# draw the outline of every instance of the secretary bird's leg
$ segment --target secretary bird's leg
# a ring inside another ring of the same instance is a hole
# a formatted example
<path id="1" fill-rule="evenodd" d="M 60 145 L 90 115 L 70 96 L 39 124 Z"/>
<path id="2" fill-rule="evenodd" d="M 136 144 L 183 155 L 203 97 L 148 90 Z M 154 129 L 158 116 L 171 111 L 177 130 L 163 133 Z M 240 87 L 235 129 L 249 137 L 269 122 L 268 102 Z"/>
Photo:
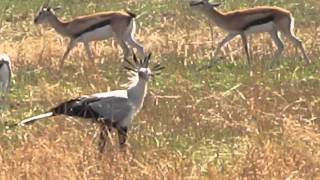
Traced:
<path id="1" fill-rule="evenodd" d="M 98 145 L 98 149 L 101 154 L 104 150 L 106 143 L 109 131 L 109 130 L 108 126 L 104 123 L 102 121 L 100 128 L 100 135 Z"/>
<path id="2" fill-rule="evenodd" d="M 119 143 L 121 148 L 126 146 L 127 134 L 128 128 L 126 127 L 119 127 L 117 128 L 118 132 Z"/>

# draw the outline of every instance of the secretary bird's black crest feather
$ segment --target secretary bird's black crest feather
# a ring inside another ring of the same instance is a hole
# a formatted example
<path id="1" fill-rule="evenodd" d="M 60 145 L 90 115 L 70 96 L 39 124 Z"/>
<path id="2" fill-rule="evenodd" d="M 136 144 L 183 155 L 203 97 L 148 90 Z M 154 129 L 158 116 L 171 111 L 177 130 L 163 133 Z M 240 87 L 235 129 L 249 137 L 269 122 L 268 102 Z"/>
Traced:
<path id="1" fill-rule="evenodd" d="M 143 59 L 138 60 L 134 52 L 133 53 L 133 62 L 129 61 L 128 59 L 124 59 L 124 61 L 128 64 L 123 67 L 128 70 L 136 73 L 141 68 L 148 68 L 152 54 L 151 53 Z M 156 64 L 150 69 L 152 73 L 151 76 L 159 75 L 161 72 L 161 70 L 165 69 L 165 67 L 159 64 Z"/>

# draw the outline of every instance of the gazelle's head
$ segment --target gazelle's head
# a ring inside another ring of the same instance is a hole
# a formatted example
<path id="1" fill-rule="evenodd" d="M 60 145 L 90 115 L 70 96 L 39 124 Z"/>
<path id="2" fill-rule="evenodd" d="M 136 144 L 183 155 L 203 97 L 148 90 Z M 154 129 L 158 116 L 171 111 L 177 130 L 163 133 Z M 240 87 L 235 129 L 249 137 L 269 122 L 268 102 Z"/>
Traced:
<path id="1" fill-rule="evenodd" d="M 196 10 L 202 11 L 207 10 L 209 10 L 213 8 L 217 7 L 221 5 L 221 3 L 211 3 L 207 0 L 191 0 L 190 3 L 190 7 L 191 7 Z"/>
<path id="2" fill-rule="evenodd" d="M 140 80 L 144 80 L 147 81 L 153 77 L 160 74 L 162 69 L 164 69 L 164 67 L 159 64 L 157 64 L 151 68 L 149 66 L 149 62 L 151 57 L 151 53 L 146 57 L 143 59 L 138 60 L 135 54 L 133 52 L 133 62 L 130 61 L 125 59 L 125 62 L 128 64 L 124 66 L 124 68 L 137 75 Z"/>
<path id="3" fill-rule="evenodd" d="M 40 8 L 34 20 L 34 23 L 37 24 L 41 24 L 43 23 L 51 17 L 55 17 L 56 16 L 55 13 L 56 10 L 61 9 L 61 7 L 57 7 L 53 8 L 48 5 L 49 2 L 47 2 L 43 4 Z"/>

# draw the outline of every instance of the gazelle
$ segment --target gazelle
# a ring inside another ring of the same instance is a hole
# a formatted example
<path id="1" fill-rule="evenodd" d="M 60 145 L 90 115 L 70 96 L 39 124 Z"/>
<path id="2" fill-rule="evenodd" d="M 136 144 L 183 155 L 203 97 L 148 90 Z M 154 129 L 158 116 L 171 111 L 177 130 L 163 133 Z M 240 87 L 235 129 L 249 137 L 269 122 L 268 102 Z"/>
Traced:
<path id="1" fill-rule="evenodd" d="M 216 9 L 221 3 L 211 3 L 206 0 L 193 0 L 189 3 L 191 7 L 204 13 L 210 20 L 214 21 L 217 26 L 229 33 L 220 43 L 219 41 L 217 48 L 214 53 L 210 66 L 212 65 L 213 61 L 217 56 L 223 46 L 230 41 L 239 34 L 241 36 L 247 59 L 249 65 L 251 64 L 251 60 L 249 52 L 249 48 L 247 39 L 247 35 L 251 33 L 267 32 L 270 34 L 273 41 L 276 45 L 277 49 L 274 56 L 272 60 L 271 67 L 275 64 L 280 56 L 284 49 L 284 45 L 278 34 L 279 31 L 289 39 L 296 46 L 300 49 L 303 55 L 306 64 L 310 64 L 310 60 L 306 54 L 301 41 L 295 36 L 293 32 L 294 24 L 294 19 L 289 11 L 278 7 L 258 7 L 241 10 L 233 11 L 225 13 L 220 12 Z"/>
<path id="2" fill-rule="evenodd" d="M 84 45 L 87 54 L 90 60 L 93 61 L 92 54 L 89 45 L 89 41 L 95 41 L 104 40 L 108 38 L 113 37 L 117 40 L 121 47 L 124 55 L 124 59 L 127 59 L 129 54 L 129 49 L 126 43 L 127 43 L 135 48 L 139 51 L 139 54 L 145 56 L 144 48 L 138 43 L 136 41 L 132 35 L 135 29 L 135 24 L 134 19 L 136 15 L 130 12 L 111 11 L 107 12 L 102 12 L 84 16 L 77 17 L 70 21 L 63 22 L 56 17 L 55 11 L 59 9 L 59 7 L 55 8 L 48 7 L 48 1 L 42 5 L 37 15 L 34 20 L 34 24 L 42 24 L 46 22 L 57 31 L 60 35 L 65 36 L 70 38 L 69 44 L 65 52 L 60 61 L 60 66 L 62 67 L 65 59 L 68 55 L 71 49 L 73 49 L 78 42 L 82 42 Z"/>

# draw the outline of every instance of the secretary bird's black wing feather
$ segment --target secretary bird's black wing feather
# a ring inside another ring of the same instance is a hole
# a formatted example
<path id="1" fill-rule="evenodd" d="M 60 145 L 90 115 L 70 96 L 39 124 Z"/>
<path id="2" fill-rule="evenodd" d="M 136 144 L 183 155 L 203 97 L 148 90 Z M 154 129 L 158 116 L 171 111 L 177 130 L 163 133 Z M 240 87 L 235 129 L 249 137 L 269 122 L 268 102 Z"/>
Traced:
<path id="1" fill-rule="evenodd" d="M 56 115 L 62 114 L 65 115 L 78 117 L 87 118 L 92 118 L 97 119 L 101 117 L 101 114 L 100 114 L 92 109 L 89 104 L 95 102 L 97 102 L 101 100 L 102 99 L 98 97 L 85 96 L 81 97 L 64 102 L 55 107 L 50 110 L 52 112 Z"/>
<path id="2" fill-rule="evenodd" d="M 95 119 L 102 118 L 106 120 L 110 120 L 113 122 L 117 122 L 123 120 L 128 116 L 132 109 L 132 107 L 129 103 L 127 98 L 123 97 L 113 96 L 102 97 L 92 96 L 87 97 L 85 96 L 62 103 L 51 110 L 54 115 L 62 114 L 70 116 Z"/>

